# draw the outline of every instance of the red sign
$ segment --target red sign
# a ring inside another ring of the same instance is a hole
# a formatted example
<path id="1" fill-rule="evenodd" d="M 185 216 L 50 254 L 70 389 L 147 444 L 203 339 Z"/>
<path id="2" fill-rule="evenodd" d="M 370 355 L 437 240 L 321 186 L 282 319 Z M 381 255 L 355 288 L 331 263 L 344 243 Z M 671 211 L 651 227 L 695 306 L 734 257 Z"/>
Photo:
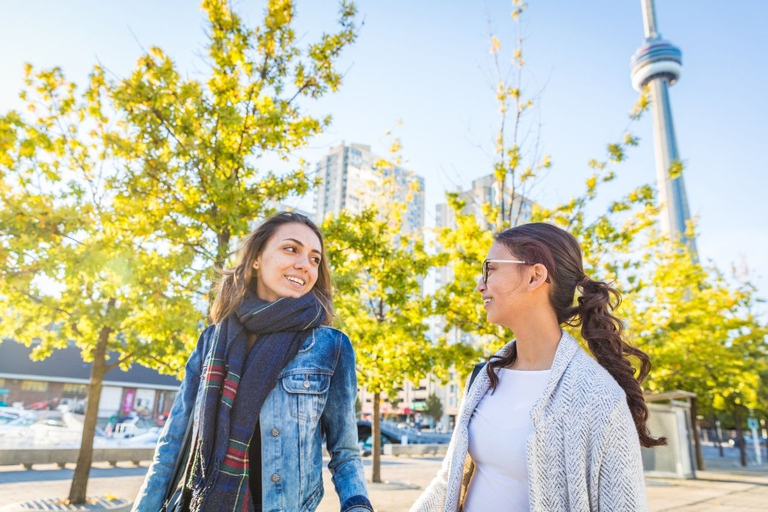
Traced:
<path id="1" fill-rule="evenodd" d="M 126 389 L 123 399 L 122 413 L 126 414 L 130 413 L 133 409 L 134 400 L 136 391 L 135 389 Z"/>

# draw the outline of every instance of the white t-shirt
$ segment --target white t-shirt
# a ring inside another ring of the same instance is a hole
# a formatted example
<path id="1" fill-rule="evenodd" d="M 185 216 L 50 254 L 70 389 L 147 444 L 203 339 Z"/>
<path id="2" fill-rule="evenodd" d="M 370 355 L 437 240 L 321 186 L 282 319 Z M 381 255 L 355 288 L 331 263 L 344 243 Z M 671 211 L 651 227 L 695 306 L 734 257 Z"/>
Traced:
<path id="1" fill-rule="evenodd" d="M 549 378 L 551 370 L 537 371 L 525 371 L 502 369 L 499 373 L 499 383 L 492 395 L 489 389 L 474 411 L 469 424 L 469 452 L 475 464 L 475 469 L 466 495 L 464 512 L 486 512 L 490 511 L 517 512 L 529 511 L 528 477 L 526 452 L 527 440 L 533 432 L 530 411 L 542 392 Z"/>

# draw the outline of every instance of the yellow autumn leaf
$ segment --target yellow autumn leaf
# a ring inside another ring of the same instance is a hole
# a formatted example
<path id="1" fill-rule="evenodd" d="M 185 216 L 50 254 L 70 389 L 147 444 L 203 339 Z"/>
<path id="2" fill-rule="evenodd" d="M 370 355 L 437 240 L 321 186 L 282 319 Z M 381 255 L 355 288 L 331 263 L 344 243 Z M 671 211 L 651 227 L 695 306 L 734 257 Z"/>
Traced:
<path id="1" fill-rule="evenodd" d="M 495 55 L 499 53 L 501 49 L 501 43 L 499 39 L 495 36 L 491 36 L 491 47 L 490 54 Z"/>

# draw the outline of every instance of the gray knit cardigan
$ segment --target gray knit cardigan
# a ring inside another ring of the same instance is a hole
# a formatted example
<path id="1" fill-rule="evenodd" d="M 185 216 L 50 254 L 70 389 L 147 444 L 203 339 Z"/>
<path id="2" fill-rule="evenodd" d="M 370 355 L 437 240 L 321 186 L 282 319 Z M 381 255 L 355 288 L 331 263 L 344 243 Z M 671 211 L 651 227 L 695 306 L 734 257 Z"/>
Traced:
<path id="1" fill-rule="evenodd" d="M 527 456 L 530 510 L 536 512 L 575 511 L 623 512 L 646 511 L 647 505 L 640 446 L 637 432 L 623 391 L 610 374 L 585 352 L 573 337 L 563 331 L 555 356 L 549 381 L 530 412 L 534 433 L 527 439 Z M 468 425 L 473 412 L 488 389 L 490 381 L 485 371 L 481 371 L 470 389 L 466 389 L 448 451 L 441 470 L 412 507 L 410 512 L 460 512 L 473 467 L 468 451 Z M 510 342 L 497 355 L 508 354 L 514 342 Z"/>

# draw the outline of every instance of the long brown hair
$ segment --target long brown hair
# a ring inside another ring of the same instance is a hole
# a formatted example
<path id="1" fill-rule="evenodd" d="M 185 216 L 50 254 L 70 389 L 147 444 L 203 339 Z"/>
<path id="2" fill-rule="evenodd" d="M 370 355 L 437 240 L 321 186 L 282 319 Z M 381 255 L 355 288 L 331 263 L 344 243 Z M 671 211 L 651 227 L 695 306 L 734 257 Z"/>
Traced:
<path id="1" fill-rule="evenodd" d="M 555 312 L 559 323 L 575 327 L 581 326 L 581 334 L 598 363 L 610 373 L 624 391 L 642 446 L 651 447 L 666 444 L 666 438 L 652 438 L 646 424 L 649 415 L 641 384 L 651 369 L 650 359 L 644 352 L 628 344 L 623 338 L 624 326 L 620 319 L 612 314 L 622 301 L 619 292 L 606 282 L 591 279 L 584 274 L 581 250 L 578 241 L 569 233 L 555 226 L 544 223 L 531 223 L 512 228 L 496 234 L 494 239 L 505 246 L 512 254 L 530 264 L 540 263 L 546 267 L 551 281 L 549 301 Z M 498 383 L 497 369 L 512 364 L 517 357 L 514 348 L 506 357 L 492 356 L 487 365 L 487 372 L 491 380 L 492 390 Z M 640 364 L 637 376 L 629 357 L 635 357 Z M 577 287 L 581 288 L 581 295 L 574 301 Z"/>
<path id="2" fill-rule="evenodd" d="M 210 313 L 212 323 L 218 323 L 236 311 L 243 299 L 247 290 L 256 292 L 257 278 L 252 265 L 256 259 L 263 251 L 267 243 L 272 237 L 280 226 L 291 223 L 298 223 L 309 227 L 316 235 L 320 241 L 322 254 L 320 264 L 318 268 L 318 278 L 311 292 L 319 300 L 325 311 L 325 325 L 331 325 L 333 321 L 332 290 L 332 283 L 322 234 L 316 225 L 306 216 L 293 212 L 281 212 L 264 221 L 244 239 L 235 266 L 229 269 L 216 270 L 220 276 L 215 286 L 216 294 Z"/>

